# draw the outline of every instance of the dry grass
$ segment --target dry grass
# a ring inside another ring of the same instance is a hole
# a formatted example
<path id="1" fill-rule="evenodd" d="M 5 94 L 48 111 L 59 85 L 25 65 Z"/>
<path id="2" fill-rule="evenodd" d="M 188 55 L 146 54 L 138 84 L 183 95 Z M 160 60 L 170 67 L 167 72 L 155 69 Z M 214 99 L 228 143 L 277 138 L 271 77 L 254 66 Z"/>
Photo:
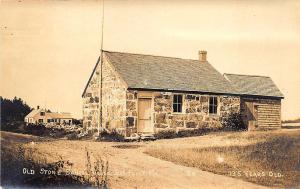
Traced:
<path id="1" fill-rule="evenodd" d="M 241 132 L 237 133 L 231 132 L 212 133 L 204 136 L 159 140 L 152 142 L 130 143 L 58 140 L 49 139 L 27 135 L 4 132 L 0 132 L 1 136 L 2 146 L 1 153 L 6 155 L 6 159 L 8 163 L 10 159 L 7 152 L 14 150 L 18 144 L 23 144 L 26 148 L 31 146 L 31 141 L 34 141 L 37 155 L 37 159 L 41 155 L 46 156 L 47 163 L 54 163 L 60 160 L 60 155 L 63 160 L 71 162 L 73 165 L 71 168 L 77 176 L 84 174 L 86 180 L 93 182 L 95 187 L 104 188 L 108 185 L 112 188 L 146 188 L 151 185 L 154 188 L 197 188 L 202 184 L 209 187 L 216 186 L 216 183 L 222 183 L 223 188 L 231 188 L 230 186 L 249 188 L 258 188 L 260 187 L 251 183 L 242 182 L 241 179 L 267 185 L 278 186 L 291 186 L 296 183 L 297 177 L 299 177 L 299 137 L 300 133 L 295 133 L 292 131 L 281 132 Z M 261 177 L 260 178 L 230 175 L 237 179 L 228 178 L 231 172 L 236 170 L 249 171 L 267 171 L 271 170 L 275 173 L 278 169 L 284 176 L 285 182 L 280 178 Z M 155 158 L 151 157 L 144 153 L 145 149 L 149 155 L 177 163 L 178 165 Z M 221 175 L 215 175 L 200 170 L 206 170 L 219 174 Z M 15 181 L 17 178 L 10 177 L 10 180 Z M 190 167 L 197 167 L 199 170 L 194 169 Z M 219 164 L 223 158 L 224 162 Z M 191 175 L 187 175 L 187 173 L 194 173 Z M 12 157 L 15 153 L 10 153 Z M 219 184 L 216 188 L 220 188 Z"/>
<path id="2" fill-rule="evenodd" d="M 122 149 L 136 149 L 141 147 L 141 145 L 127 144 L 123 144 L 119 145 L 115 145 L 111 147 Z"/>
<path id="3" fill-rule="evenodd" d="M 93 185 L 99 189 L 104 189 L 108 188 L 108 169 L 109 167 L 108 162 L 107 160 L 103 160 L 100 156 L 95 156 L 93 157 L 94 161 L 93 163 L 90 153 L 87 148 L 85 148 L 86 154 L 86 168 L 87 176 L 86 174 L 87 179 L 89 182 L 95 184 Z"/>
<path id="4" fill-rule="evenodd" d="M 103 189 L 108 188 L 108 160 L 103 160 L 100 156 L 92 157 L 91 158 L 90 153 L 86 148 L 86 159 L 82 159 L 87 163 L 86 172 L 88 174 L 78 175 L 74 175 L 71 168 L 75 164 L 63 159 L 61 155 L 54 161 L 48 161 L 45 154 L 38 151 L 36 147 L 37 143 L 50 141 L 46 139 L 28 135 L 23 135 L 12 133 L 1 132 L 1 179 L 2 181 L 1 186 L 12 187 L 54 187 L 63 187 L 72 188 L 81 187 L 98 188 Z M 34 170 L 35 174 L 24 174 L 24 168 L 30 170 Z"/>
<path id="5" fill-rule="evenodd" d="M 43 154 L 38 153 L 34 147 L 24 148 L 24 146 L 20 144 L 16 145 L 16 146 L 8 148 L 7 145 L 1 147 L 1 179 L 2 181 L 1 185 L 10 188 L 15 187 L 19 188 L 20 187 L 63 187 L 92 186 L 87 182 L 86 182 L 82 176 L 78 176 L 70 174 L 64 173 L 64 168 L 70 169 L 71 165 L 68 161 L 64 161 L 61 157 L 59 161 L 52 163 L 48 162 Z"/>
<path id="6" fill-rule="evenodd" d="M 154 147 L 149 148 L 144 152 L 152 156 L 186 166 L 199 168 L 199 169 L 219 174 L 233 177 L 268 186 L 273 186 L 286 187 L 299 186 L 300 170 L 300 132 L 290 132 L 265 132 L 244 134 L 238 133 L 231 134 L 223 137 L 224 142 L 240 141 L 250 141 L 244 144 L 237 142 L 236 145 L 224 145 L 209 147 L 187 147 L 183 148 L 179 146 L 177 147 L 172 146 Z"/>

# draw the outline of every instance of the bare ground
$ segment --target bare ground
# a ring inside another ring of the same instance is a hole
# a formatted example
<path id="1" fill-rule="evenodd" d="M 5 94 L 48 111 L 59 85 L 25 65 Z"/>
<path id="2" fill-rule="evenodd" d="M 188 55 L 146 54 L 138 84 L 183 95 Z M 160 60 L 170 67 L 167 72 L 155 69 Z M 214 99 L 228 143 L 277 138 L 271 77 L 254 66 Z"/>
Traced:
<path id="1" fill-rule="evenodd" d="M 73 163 L 72 172 L 80 174 L 84 172 L 86 161 L 86 148 L 91 152 L 93 156 L 99 156 L 109 161 L 109 187 L 112 188 L 267 188 L 267 187 L 244 181 L 239 179 L 207 172 L 196 168 L 183 166 L 167 161 L 152 157 L 144 153 L 147 149 L 155 147 L 175 147 L 183 148 L 208 147 L 229 145 L 247 145 L 264 139 L 264 137 L 255 138 L 255 136 L 244 133 L 228 133 L 212 134 L 204 136 L 164 140 L 160 140 L 153 142 L 127 143 L 104 142 L 82 141 L 58 140 L 50 140 L 28 135 L 18 134 L 6 132 L 1 132 L 1 139 L 2 145 L 21 143 L 28 147 L 32 147 L 36 148 L 38 152 L 45 155 L 49 162 L 57 161 L 60 155 L 64 160 L 68 160 Z M 234 135 L 246 135 L 239 139 Z"/>

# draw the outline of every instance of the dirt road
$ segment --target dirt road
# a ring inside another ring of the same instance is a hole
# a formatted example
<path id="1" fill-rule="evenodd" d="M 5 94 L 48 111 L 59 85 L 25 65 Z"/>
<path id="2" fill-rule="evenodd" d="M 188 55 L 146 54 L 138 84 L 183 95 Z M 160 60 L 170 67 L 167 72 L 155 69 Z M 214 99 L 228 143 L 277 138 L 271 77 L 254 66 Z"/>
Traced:
<path id="1" fill-rule="evenodd" d="M 215 174 L 194 168 L 178 165 L 171 162 L 165 161 L 155 158 L 143 153 L 143 152 L 148 146 L 159 145 L 165 145 L 176 140 L 181 140 L 186 142 L 185 139 L 164 140 L 153 142 L 129 143 L 98 142 L 88 141 L 50 140 L 42 140 L 29 135 L 25 135 L 1 132 L 1 139 L 2 141 L 26 142 L 28 146 L 36 148 L 38 152 L 44 155 L 50 161 L 57 161 L 60 155 L 64 160 L 68 160 L 74 164 L 72 168 L 73 172 L 81 172 L 85 170 L 86 156 L 86 147 L 92 154 L 92 156 L 98 156 L 109 161 L 109 184 L 110 188 L 209 188 L 267 188 L 262 186 L 225 176 Z M 196 142 L 200 140 L 196 138 L 190 138 L 188 142 Z M 221 139 L 218 144 L 222 143 Z M 204 136 L 203 140 L 207 140 Z M 207 145 L 210 143 L 203 143 Z"/>

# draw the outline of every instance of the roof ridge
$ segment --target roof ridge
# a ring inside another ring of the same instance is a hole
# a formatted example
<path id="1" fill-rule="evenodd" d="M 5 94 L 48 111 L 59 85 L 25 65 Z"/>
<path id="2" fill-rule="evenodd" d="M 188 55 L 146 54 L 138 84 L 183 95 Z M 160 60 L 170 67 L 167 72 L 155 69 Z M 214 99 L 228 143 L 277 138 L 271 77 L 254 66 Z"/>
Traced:
<path id="1" fill-rule="evenodd" d="M 244 76 L 257 77 L 263 77 L 270 78 L 270 76 L 257 75 L 253 75 L 241 74 L 235 74 L 227 73 L 222 74 L 225 75 L 231 75 Z"/>
<path id="2" fill-rule="evenodd" d="M 135 55 L 151 56 L 154 57 L 169 58 L 178 59 L 185 60 L 198 61 L 197 59 L 185 58 L 174 57 L 168 56 L 155 55 L 149 54 L 134 53 L 128 52 L 113 51 L 107 50 L 102 50 L 103 52 L 114 53 L 128 54 Z M 207 60 L 206 62 L 208 62 Z"/>

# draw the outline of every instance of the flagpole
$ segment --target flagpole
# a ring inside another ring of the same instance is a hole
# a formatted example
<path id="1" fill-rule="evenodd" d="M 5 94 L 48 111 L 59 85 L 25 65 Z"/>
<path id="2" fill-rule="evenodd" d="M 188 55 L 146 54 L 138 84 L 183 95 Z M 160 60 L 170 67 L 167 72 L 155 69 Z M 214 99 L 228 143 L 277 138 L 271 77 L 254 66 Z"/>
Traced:
<path id="1" fill-rule="evenodd" d="M 103 44 L 104 22 L 104 0 L 102 0 L 102 13 L 101 36 L 100 54 L 100 86 L 99 103 L 99 113 L 98 130 L 98 136 L 100 136 L 100 128 L 103 129 L 102 123 L 103 121 L 102 104 L 102 90 L 103 80 L 102 76 L 103 60 Z"/>

